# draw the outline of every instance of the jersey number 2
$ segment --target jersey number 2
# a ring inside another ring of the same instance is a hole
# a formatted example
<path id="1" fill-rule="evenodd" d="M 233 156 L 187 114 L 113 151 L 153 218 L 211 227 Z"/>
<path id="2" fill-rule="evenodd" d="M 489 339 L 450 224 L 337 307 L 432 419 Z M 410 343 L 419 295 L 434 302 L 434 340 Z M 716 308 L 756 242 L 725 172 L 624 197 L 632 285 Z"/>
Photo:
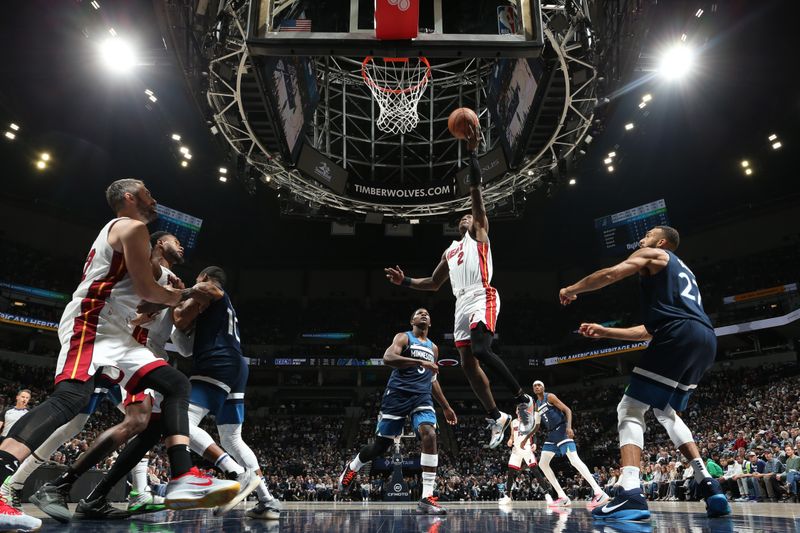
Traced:
<path id="1" fill-rule="evenodd" d="M 698 286 L 696 280 L 689 278 L 691 277 L 685 273 L 679 273 L 679 278 L 686 280 L 686 285 L 680 295 L 693 301 L 697 301 L 698 304 L 701 304 L 701 297 Z M 696 298 L 691 292 L 693 287 L 697 289 L 697 293 Z"/>
<path id="2" fill-rule="evenodd" d="M 457 265 L 459 266 L 464 263 L 463 256 L 464 258 L 464 253 L 462 250 L 458 255 L 457 261 Z"/>

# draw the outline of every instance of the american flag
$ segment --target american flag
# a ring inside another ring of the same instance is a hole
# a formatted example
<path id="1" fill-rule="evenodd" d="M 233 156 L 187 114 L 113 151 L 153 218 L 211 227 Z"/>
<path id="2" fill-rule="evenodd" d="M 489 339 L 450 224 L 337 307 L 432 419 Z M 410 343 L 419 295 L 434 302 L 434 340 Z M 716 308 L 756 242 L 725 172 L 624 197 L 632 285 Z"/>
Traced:
<path id="1" fill-rule="evenodd" d="M 311 19 L 288 19 L 281 22 L 278 31 L 281 32 L 311 32 Z"/>

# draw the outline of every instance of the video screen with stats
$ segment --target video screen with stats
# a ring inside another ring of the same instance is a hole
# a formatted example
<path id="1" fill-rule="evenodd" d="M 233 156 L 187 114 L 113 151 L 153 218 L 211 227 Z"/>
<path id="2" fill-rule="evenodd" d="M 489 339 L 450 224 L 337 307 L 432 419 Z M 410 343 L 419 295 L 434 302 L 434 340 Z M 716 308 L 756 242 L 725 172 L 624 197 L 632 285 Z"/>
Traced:
<path id="1" fill-rule="evenodd" d="M 602 251 L 608 255 L 616 256 L 628 254 L 638 248 L 638 242 L 648 230 L 657 225 L 669 225 L 666 204 L 662 198 L 653 202 L 635 207 L 616 213 L 595 219 L 595 227 Z"/>

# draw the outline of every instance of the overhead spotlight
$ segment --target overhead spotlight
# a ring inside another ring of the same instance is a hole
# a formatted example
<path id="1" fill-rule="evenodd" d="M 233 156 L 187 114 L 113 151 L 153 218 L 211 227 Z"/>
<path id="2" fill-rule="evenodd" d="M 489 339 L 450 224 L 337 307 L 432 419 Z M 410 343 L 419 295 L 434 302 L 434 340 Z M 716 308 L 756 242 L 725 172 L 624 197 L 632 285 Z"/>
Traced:
<path id="1" fill-rule="evenodd" d="M 614 166 L 609 165 L 607 168 L 607 169 L 609 173 L 613 173 L 615 169 L 614 170 Z"/>
<path id="2" fill-rule="evenodd" d="M 637 106 L 641 109 L 645 108 L 647 104 L 645 103 L 647 102 L 642 102 Z"/>
<path id="3" fill-rule="evenodd" d="M 604 159 L 604 164 L 608 165 L 612 163 L 612 161 L 613 161 L 611 157 L 607 157 L 609 158 Z"/>
<path id="4" fill-rule="evenodd" d="M 685 77 L 692 69 L 695 57 L 693 51 L 683 44 L 678 44 L 667 50 L 662 56 L 659 68 L 659 73 L 666 78 L 670 80 L 675 80 Z"/>
<path id="5" fill-rule="evenodd" d="M 99 4 L 96 0 L 92 0 L 91 2 L 91 6 L 96 10 L 98 10 L 100 9 L 100 5 Z"/>
<path id="6" fill-rule="evenodd" d="M 753 169 L 748 167 L 748 168 L 745 169 L 745 174 L 748 175 L 752 175 L 753 173 Z"/>
<path id="7" fill-rule="evenodd" d="M 36 167 L 41 170 L 45 169 L 47 166 L 46 162 L 41 160 L 40 160 L 36 162 Z"/>
<path id="8" fill-rule="evenodd" d="M 40 159 L 45 162 L 50 160 L 50 154 L 46 152 L 45 152 L 41 154 L 40 155 Z"/>
<path id="9" fill-rule="evenodd" d="M 265 182 L 269 183 L 271 181 L 271 177 L 270 175 L 266 175 L 265 178 Z"/>
<path id="10" fill-rule="evenodd" d="M 743 160 L 741 161 L 741 165 L 743 168 L 747 168 L 750 165 L 748 160 Z"/>
<path id="11" fill-rule="evenodd" d="M 180 153 L 185 154 L 189 153 L 189 148 L 185 146 L 181 146 L 179 149 Z"/>
<path id="12" fill-rule="evenodd" d="M 416 225 L 420 223 L 420 219 L 409 219 L 409 224 L 414 225 Z"/>
<path id="13" fill-rule="evenodd" d="M 227 182 L 227 177 L 223 176 L 219 176 L 219 181 L 224 183 Z"/>
<path id="14" fill-rule="evenodd" d="M 151 95 L 150 97 L 149 95 L 149 100 L 155 103 L 157 101 L 157 97 L 153 95 Z"/>
<path id="15" fill-rule="evenodd" d="M 181 136 L 179 134 L 175 133 L 174 132 L 171 136 L 172 140 L 176 141 L 180 141 L 181 140 Z"/>
<path id="16" fill-rule="evenodd" d="M 610 152 L 609 151 L 608 157 L 611 158 L 615 157 L 616 156 L 616 152 L 614 151 Z"/>
<path id="17" fill-rule="evenodd" d="M 116 37 L 117 35 L 117 33 L 115 29 L 113 28 L 109 28 L 109 32 L 112 37 Z"/>
<path id="18" fill-rule="evenodd" d="M 527 173 L 528 176 L 532 176 L 534 175 L 534 171 L 532 170 L 528 170 Z"/>
<path id="19" fill-rule="evenodd" d="M 188 167 L 188 161 L 184 160 L 180 162 L 181 166 L 185 168 Z"/>
<path id="20" fill-rule="evenodd" d="M 704 11 L 703 9 L 698 9 L 696 13 L 695 12 L 695 17 L 699 18 L 703 15 Z"/>
<path id="21" fill-rule="evenodd" d="M 18 125 L 14 123 L 11 123 L 9 127 L 12 129 L 10 130 L 19 131 L 19 129 L 20 129 Z M 772 140 L 774 139 L 769 139 Z"/>
<path id="22" fill-rule="evenodd" d="M 573 186 L 574 185 L 576 184 L 576 180 L 577 179 L 573 178 L 569 180 L 569 185 Z"/>
<path id="23" fill-rule="evenodd" d="M 184 153 L 183 156 L 185 159 L 190 160 L 192 159 L 192 154 L 187 152 L 188 153 Z"/>
<path id="24" fill-rule="evenodd" d="M 777 139 L 777 135 L 775 134 L 771 134 L 768 138 L 769 141 L 775 141 Z M 12 129 L 14 127 L 13 123 L 12 125 Z"/>
<path id="25" fill-rule="evenodd" d="M 627 123 L 625 126 L 625 130 L 628 131 L 634 129 L 634 124 L 632 123 Z"/>
<path id="26" fill-rule="evenodd" d="M 648 102 L 652 100 L 652 95 L 648 93 L 648 94 L 643 95 L 642 100 L 642 102 Z"/>
<path id="27" fill-rule="evenodd" d="M 6 131 L 4 134 L 5 137 L 10 140 L 14 140 L 16 136 L 13 132 L 9 131 Z"/>
<path id="28" fill-rule="evenodd" d="M 220 167 L 219 170 L 220 173 L 223 174 L 227 174 L 227 168 L 223 167 Z"/>
<path id="29" fill-rule="evenodd" d="M 687 38 L 689 37 L 685 33 L 681 35 L 681 42 L 686 42 Z"/>
<path id="30" fill-rule="evenodd" d="M 585 142 L 588 144 L 590 144 L 592 142 L 593 138 L 591 135 L 587 134 L 584 138 Z"/>
<path id="31" fill-rule="evenodd" d="M 145 94 L 149 96 L 153 96 L 154 94 L 153 90 L 147 89 L 144 92 Z"/>
<path id="32" fill-rule="evenodd" d="M 782 143 L 779 141 L 772 143 L 772 148 L 775 150 L 779 149 L 782 147 Z"/>
<path id="33" fill-rule="evenodd" d="M 127 73 L 135 66 L 137 62 L 134 50 L 131 44 L 124 40 L 117 37 L 111 37 L 103 42 L 100 47 L 100 51 L 101 57 L 107 68 L 118 73 Z"/>

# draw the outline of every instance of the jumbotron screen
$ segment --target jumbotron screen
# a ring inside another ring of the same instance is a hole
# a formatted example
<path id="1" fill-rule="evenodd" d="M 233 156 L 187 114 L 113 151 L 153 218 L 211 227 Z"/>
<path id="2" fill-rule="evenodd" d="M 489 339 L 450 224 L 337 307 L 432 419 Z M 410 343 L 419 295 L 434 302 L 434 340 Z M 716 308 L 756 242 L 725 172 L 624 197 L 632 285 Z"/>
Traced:
<path id="1" fill-rule="evenodd" d="M 156 209 L 159 216 L 156 223 L 157 230 L 168 232 L 176 236 L 184 248 L 191 249 L 195 247 L 197 238 L 202 225 L 202 219 L 187 214 L 162 205 L 158 204 Z"/>
<path id="2" fill-rule="evenodd" d="M 620 212 L 595 219 L 595 227 L 600 243 L 601 249 L 608 255 L 624 255 L 630 253 L 638 247 L 638 242 L 646 233 L 650 229 L 656 225 L 669 225 L 666 205 L 663 199 L 659 200 Z"/>

